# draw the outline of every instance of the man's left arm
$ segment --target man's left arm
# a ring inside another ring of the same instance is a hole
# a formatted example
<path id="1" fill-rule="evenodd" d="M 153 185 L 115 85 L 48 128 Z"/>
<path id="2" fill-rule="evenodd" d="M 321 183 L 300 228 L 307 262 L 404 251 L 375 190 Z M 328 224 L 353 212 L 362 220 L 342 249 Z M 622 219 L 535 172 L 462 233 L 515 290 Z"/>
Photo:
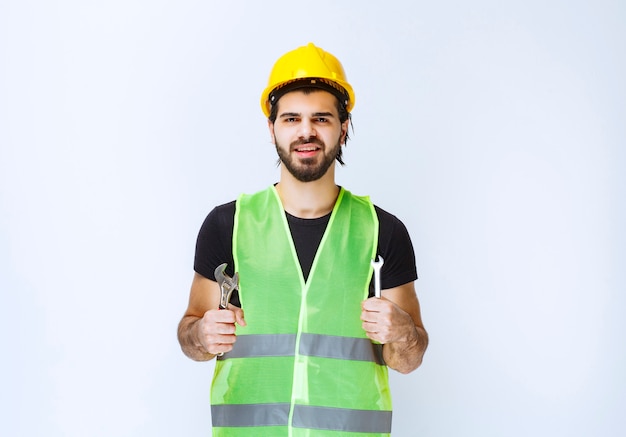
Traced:
<path id="1" fill-rule="evenodd" d="M 363 322 L 363 327 L 369 338 L 383 344 L 383 356 L 388 367 L 404 374 L 410 373 L 421 365 L 428 343 L 428 335 L 423 325 L 419 302 L 415 290 L 414 281 L 400 286 L 382 291 L 382 298 L 369 298 L 363 302 L 361 318 Z"/>

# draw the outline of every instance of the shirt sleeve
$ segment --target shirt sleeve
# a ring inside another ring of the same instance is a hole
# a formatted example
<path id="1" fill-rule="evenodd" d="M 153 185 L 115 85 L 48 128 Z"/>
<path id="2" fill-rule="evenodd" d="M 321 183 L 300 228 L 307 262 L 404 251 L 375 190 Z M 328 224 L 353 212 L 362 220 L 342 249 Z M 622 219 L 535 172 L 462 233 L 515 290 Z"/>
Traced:
<path id="1" fill-rule="evenodd" d="M 378 254 L 385 260 L 381 272 L 381 287 L 384 289 L 394 288 L 414 281 L 418 279 L 415 255 L 413 245 L 407 229 L 403 222 L 395 216 L 378 207 L 375 207 L 379 220 L 379 237 Z"/>
<path id="2" fill-rule="evenodd" d="M 235 201 L 215 207 L 206 217 L 199 231 L 196 244 L 194 263 L 194 270 L 199 274 L 211 280 L 215 280 L 214 272 L 216 267 L 223 263 L 228 263 L 226 273 L 232 276 L 234 273 L 234 264 L 232 252 L 232 239 L 234 223 Z"/>

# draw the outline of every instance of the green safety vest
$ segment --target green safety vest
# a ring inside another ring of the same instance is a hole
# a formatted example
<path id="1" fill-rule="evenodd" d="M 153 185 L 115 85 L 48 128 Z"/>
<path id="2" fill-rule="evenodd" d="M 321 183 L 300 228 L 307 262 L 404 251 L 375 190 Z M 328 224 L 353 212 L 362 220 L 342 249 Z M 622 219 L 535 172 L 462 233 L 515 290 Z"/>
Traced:
<path id="1" fill-rule="evenodd" d="M 240 196 L 237 201 L 233 239 L 233 251 L 235 266 L 240 278 L 240 299 L 247 323 L 245 327 L 237 326 L 237 340 L 232 351 L 217 358 L 211 392 L 213 436 L 239 437 L 280 436 L 298 437 L 311 436 L 319 437 L 344 435 L 357 436 L 388 436 L 391 430 L 391 402 L 387 368 L 382 359 L 382 345 L 373 343 L 366 335 L 360 319 L 362 301 L 367 298 L 372 272 L 371 261 L 375 256 L 378 237 L 378 219 L 369 197 L 354 196 L 346 190 L 341 190 L 313 263 L 308 279 L 304 280 L 287 221 L 278 193 L 273 186 L 256 194 Z"/>

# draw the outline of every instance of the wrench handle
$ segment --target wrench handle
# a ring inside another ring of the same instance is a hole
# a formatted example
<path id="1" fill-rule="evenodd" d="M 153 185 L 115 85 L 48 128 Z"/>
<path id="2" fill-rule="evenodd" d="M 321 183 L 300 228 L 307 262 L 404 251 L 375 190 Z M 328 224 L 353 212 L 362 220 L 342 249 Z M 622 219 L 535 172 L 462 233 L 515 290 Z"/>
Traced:
<path id="1" fill-rule="evenodd" d="M 375 297 L 377 298 L 381 298 L 381 284 L 380 275 L 379 271 L 376 271 L 377 274 L 375 274 Z"/>
<path id="2" fill-rule="evenodd" d="M 371 262 L 374 271 L 374 275 L 375 297 L 377 298 L 381 298 L 381 271 L 384 261 L 384 260 L 381 256 L 377 256 L 377 259 Z"/>
<path id="3" fill-rule="evenodd" d="M 221 293 L 220 298 L 219 309 L 227 309 L 230 298 L 235 288 L 231 285 L 225 283 L 221 285 Z"/>
<path id="4" fill-rule="evenodd" d="M 222 294 L 220 303 L 218 307 L 218 310 L 224 310 L 228 308 L 222 303 L 224 300 L 224 294 L 225 294 L 222 290 Z M 222 357 L 224 354 L 224 352 L 220 352 L 215 355 L 218 357 Z M 226 304 L 227 306 L 227 301 Z"/>

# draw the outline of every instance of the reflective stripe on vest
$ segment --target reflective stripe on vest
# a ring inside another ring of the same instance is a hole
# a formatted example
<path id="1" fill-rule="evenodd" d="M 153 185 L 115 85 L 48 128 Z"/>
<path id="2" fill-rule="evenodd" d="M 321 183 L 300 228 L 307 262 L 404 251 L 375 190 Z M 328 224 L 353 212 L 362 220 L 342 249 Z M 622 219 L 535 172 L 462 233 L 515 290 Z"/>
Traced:
<path id="1" fill-rule="evenodd" d="M 304 428 L 334 430 L 347 432 L 384 433 L 390 432 L 391 426 L 392 412 L 386 411 L 359 410 L 297 405 L 294 407 L 293 426 L 297 428 Z M 288 424 L 290 404 L 256 404 L 234 405 L 212 405 L 211 410 L 214 426 L 219 427 L 285 426 Z"/>
<path id="2" fill-rule="evenodd" d="M 237 201 L 233 234 L 233 257 L 240 279 L 239 295 L 247 324 L 236 328 L 237 339 L 233 350 L 216 360 L 211 396 L 214 437 L 283 436 L 295 437 L 340 436 L 349 431 L 373 437 L 388 436 L 391 428 L 391 398 L 386 367 L 382 360 L 382 346 L 373 344 L 364 331 L 360 318 L 362 301 L 366 299 L 372 274 L 371 260 L 375 257 L 378 238 L 378 218 L 370 200 L 341 190 L 316 254 L 307 281 L 303 276 L 285 213 L 276 189 L 272 187 L 259 193 L 241 196 Z"/>
<path id="3" fill-rule="evenodd" d="M 273 426 L 286 426 L 288 422 L 290 407 L 289 403 L 281 404 L 251 404 L 211 405 L 211 411 L 213 426 L 220 427 L 240 427 Z"/>
<path id="4" fill-rule="evenodd" d="M 382 345 L 372 343 L 369 339 L 321 335 L 302 333 L 299 348 L 299 354 L 306 356 L 312 356 L 359 361 L 371 361 L 383 366 Z M 296 334 L 258 334 L 256 335 L 244 335 L 238 336 L 232 350 L 222 356 L 217 356 L 218 360 L 237 358 L 295 356 Z"/>

